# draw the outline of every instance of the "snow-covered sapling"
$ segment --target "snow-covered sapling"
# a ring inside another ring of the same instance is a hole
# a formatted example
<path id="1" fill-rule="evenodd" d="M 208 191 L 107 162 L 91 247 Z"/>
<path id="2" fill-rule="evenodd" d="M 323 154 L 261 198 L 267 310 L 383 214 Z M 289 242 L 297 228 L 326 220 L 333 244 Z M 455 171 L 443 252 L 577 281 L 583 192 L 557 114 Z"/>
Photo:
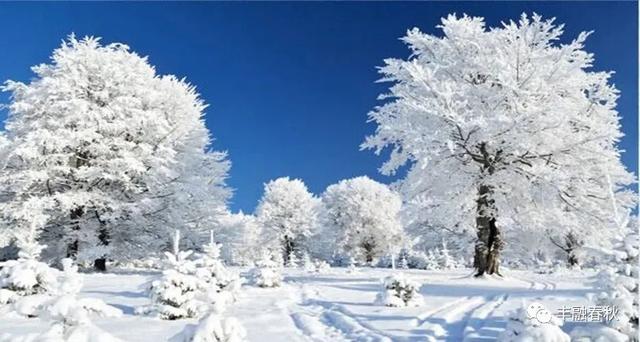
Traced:
<path id="1" fill-rule="evenodd" d="M 282 279 L 282 264 L 277 257 L 280 253 L 268 251 L 264 251 L 261 259 L 256 263 L 256 267 L 252 269 L 249 273 L 253 285 L 261 287 L 277 287 L 281 285 Z"/>
<path id="2" fill-rule="evenodd" d="M 375 304 L 394 307 L 415 307 L 423 305 L 423 297 L 419 292 L 421 285 L 418 283 L 410 279 L 405 275 L 401 273 L 398 273 L 387 277 L 383 281 L 381 291 L 376 298 Z"/>
<path id="3" fill-rule="evenodd" d="M 5 304 L 15 301 L 18 296 L 27 296 L 45 293 L 52 290 L 56 285 L 58 270 L 52 268 L 48 265 L 37 260 L 43 247 L 32 241 L 24 241 L 20 245 L 19 258 L 16 260 L 10 260 L 3 263 L 0 272 L 0 304 Z"/>
<path id="4" fill-rule="evenodd" d="M 240 278 L 238 274 L 228 269 L 220 259 L 220 247 L 213 239 L 213 232 L 211 232 L 210 242 L 203 247 L 204 253 L 195 262 L 197 267 L 195 273 L 196 277 L 202 281 L 201 285 L 205 285 L 206 289 L 203 289 L 210 301 L 217 305 L 225 305 L 234 300 L 235 296 L 241 285 Z"/>
<path id="5" fill-rule="evenodd" d="M 178 247 L 179 241 L 179 230 L 175 235 L 173 253 L 165 252 L 167 264 L 169 268 L 164 271 L 161 278 L 152 282 L 149 289 L 149 292 L 152 304 L 138 308 L 136 312 L 140 314 L 150 314 L 157 315 L 163 319 L 172 320 L 176 319 L 196 317 L 206 310 L 205 303 L 196 298 L 199 292 L 203 287 L 203 281 L 195 276 L 196 266 L 194 262 L 188 259 L 191 255 L 193 251 L 180 251 Z"/>

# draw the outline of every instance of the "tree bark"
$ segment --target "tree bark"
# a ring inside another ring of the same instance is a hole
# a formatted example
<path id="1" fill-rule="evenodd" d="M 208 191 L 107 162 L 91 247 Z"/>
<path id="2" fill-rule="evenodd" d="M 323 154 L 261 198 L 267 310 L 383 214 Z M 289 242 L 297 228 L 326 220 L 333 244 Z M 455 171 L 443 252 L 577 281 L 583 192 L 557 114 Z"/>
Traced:
<path id="1" fill-rule="evenodd" d="M 101 272 L 105 272 L 106 270 L 106 257 L 104 256 L 94 260 L 94 269 L 97 271 Z M 99 236 L 98 237 L 102 244 L 106 246 L 109 244 L 109 236 L 107 231 L 105 227 L 100 228 Z M 104 225 L 103 222 L 99 221 L 101 225 Z"/>
<path id="2" fill-rule="evenodd" d="M 478 239 L 475 246 L 474 267 L 476 270 L 476 277 L 486 274 L 494 274 L 501 275 L 499 271 L 500 252 L 503 248 L 504 243 L 501 237 L 501 233 L 496 224 L 494 202 L 492 198 L 492 191 L 491 187 L 483 184 L 479 186 L 477 204 L 476 219 L 477 235 Z"/>
<path id="3" fill-rule="evenodd" d="M 290 261 L 290 256 L 292 252 L 293 254 L 294 248 L 294 243 L 292 239 L 289 236 L 285 235 L 284 238 L 284 261 L 285 265 L 288 265 Z"/>

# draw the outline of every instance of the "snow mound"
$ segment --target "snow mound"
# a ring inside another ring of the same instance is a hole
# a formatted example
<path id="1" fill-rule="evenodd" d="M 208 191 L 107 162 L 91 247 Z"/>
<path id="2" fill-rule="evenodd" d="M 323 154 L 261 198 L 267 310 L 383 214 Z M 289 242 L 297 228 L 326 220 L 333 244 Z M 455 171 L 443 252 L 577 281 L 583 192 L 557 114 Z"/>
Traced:
<path id="1" fill-rule="evenodd" d="M 189 324 L 179 333 L 171 338 L 168 342 L 241 342 L 246 341 L 246 331 L 239 321 L 233 317 L 223 318 L 216 313 L 212 313 L 199 321 L 198 325 Z"/>
<path id="2" fill-rule="evenodd" d="M 562 322 L 559 318 L 555 316 L 540 303 L 532 303 L 526 307 L 521 308 L 516 312 L 514 316 L 509 318 L 507 324 L 506 328 L 498 338 L 499 342 L 535 342 L 539 341 L 552 342 L 568 342 L 572 339 L 565 332 L 561 330 Z"/>

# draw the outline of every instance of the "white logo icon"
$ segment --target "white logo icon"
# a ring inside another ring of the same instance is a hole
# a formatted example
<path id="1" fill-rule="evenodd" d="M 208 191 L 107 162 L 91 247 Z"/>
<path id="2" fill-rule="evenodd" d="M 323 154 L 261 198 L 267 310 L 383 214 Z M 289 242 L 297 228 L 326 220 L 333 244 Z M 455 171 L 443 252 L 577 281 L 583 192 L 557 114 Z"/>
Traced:
<path id="1" fill-rule="evenodd" d="M 530 304 L 527 308 L 526 312 L 529 319 L 534 319 L 541 323 L 547 323 L 551 322 L 552 318 L 552 314 L 540 303 L 535 302 Z"/>

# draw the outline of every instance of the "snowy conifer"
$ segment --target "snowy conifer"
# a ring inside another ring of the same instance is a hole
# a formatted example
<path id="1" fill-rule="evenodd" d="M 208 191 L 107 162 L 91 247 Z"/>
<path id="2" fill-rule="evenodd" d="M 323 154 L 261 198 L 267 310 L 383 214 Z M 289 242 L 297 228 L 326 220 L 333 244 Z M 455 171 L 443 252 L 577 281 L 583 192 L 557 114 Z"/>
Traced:
<path id="1" fill-rule="evenodd" d="M 249 274 L 253 285 L 261 287 L 280 287 L 282 280 L 282 260 L 280 257 L 282 254 L 278 252 L 274 252 L 267 250 L 263 251 L 261 259 L 256 263 L 256 267 L 250 270 Z"/>
<path id="2" fill-rule="evenodd" d="M 617 232 L 616 215 L 631 207 L 635 198 L 628 186 L 635 180 L 621 162 L 617 143 L 622 135 L 616 104 L 619 92 L 610 82 L 611 73 L 591 71 L 594 55 L 584 51 L 584 43 L 590 33 L 582 33 L 568 45 L 558 43 L 564 27 L 535 14 L 530 17 L 523 14 L 518 22 L 511 21 L 498 28 L 487 28 L 483 18 L 451 15 L 442 19 L 442 36 L 429 35 L 416 29 L 409 30 L 403 40 L 413 52 L 407 60 L 387 59 L 381 69 L 382 81 L 394 82 L 388 93 L 380 97 L 388 101 L 369 113 L 370 120 L 378 124 L 375 134 L 367 138 L 361 147 L 374 149 L 378 154 L 389 145 L 392 149 L 389 159 L 382 167 L 382 173 L 392 174 L 406 164 L 410 168 L 398 188 L 408 202 L 414 202 L 420 207 L 422 220 L 442 229 L 476 237 L 474 266 L 478 275 L 499 273 L 500 253 L 519 232 L 528 230 L 539 234 L 532 244 L 548 239 L 546 228 L 553 227 L 556 234 L 572 232 L 589 244 L 606 245 Z"/>
<path id="3" fill-rule="evenodd" d="M 209 152 L 210 136 L 201 117 L 206 106 L 192 86 L 173 76 L 159 76 L 146 59 L 132 52 L 124 44 L 101 45 L 96 38 L 77 39 L 72 36 L 53 52 L 51 64 L 42 64 L 33 68 L 36 77 L 27 84 L 9 81 L 3 89 L 12 93 L 5 135 L 8 143 L 0 163 L 0 245 L 5 245 L 36 229 L 38 241 L 49 246 L 45 256 L 57 259 L 70 255 L 82 260 L 93 261 L 98 269 L 105 269 L 105 257 L 119 259 L 143 256 L 163 248 L 170 230 L 180 226 L 187 232 L 201 229 L 200 224 L 224 209 L 229 192 L 223 183 L 229 166 L 223 153 Z"/>
<path id="4" fill-rule="evenodd" d="M 381 292 L 377 295 L 375 303 L 378 305 L 397 307 L 407 307 L 420 306 L 424 305 L 422 296 L 419 292 L 421 285 L 414 281 L 408 278 L 405 274 L 397 273 L 385 278 L 383 282 Z"/>
<path id="5" fill-rule="evenodd" d="M 289 256 L 293 253 L 300 253 L 308 249 L 308 238 L 313 234 L 317 224 L 317 219 L 319 200 L 307 190 L 306 186 L 301 180 L 282 177 L 265 184 L 264 194 L 256 210 L 256 216 L 259 223 L 264 228 L 265 239 L 279 241 L 285 263 L 288 263 Z"/>
<path id="6" fill-rule="evenodd" d="M 179 233 L 177 230 L 174 242 L 173 253 L 165 252 L 168 269 L 164 270 L 161 278 L 152 282 L 149 288 L 149 293 L 152 304 L 140 307 L 136 309 L 136 313 L 156 315 L 163 319 L 171 320 L 197 317 L 207 309 L 207 304 L 198 298 L 201 289 L 205 288 L 204 281 L 195 276 L 196 268 L 196 264 L 187 258 L 191 257 L 192 251 L 179 251 Z"/>
<path id="7" fill-rule="evenodd" d="M 401 245 L 403 232 L 399 217 L 401 202 L 399 195 L 390 190 L 387 186 L 372 180 L 367 177 L 359 177 L 345 180 L 328 187 L 322 196 L 325 212 L 323 216 L 324 224 L 331 230 L 335 232 L 336 241 L 333 242 L 337 251 L 342 252 L 354 258 L 359 262 L 370 263 L 389 252 L 389 246 L 397 247 Z"/>

